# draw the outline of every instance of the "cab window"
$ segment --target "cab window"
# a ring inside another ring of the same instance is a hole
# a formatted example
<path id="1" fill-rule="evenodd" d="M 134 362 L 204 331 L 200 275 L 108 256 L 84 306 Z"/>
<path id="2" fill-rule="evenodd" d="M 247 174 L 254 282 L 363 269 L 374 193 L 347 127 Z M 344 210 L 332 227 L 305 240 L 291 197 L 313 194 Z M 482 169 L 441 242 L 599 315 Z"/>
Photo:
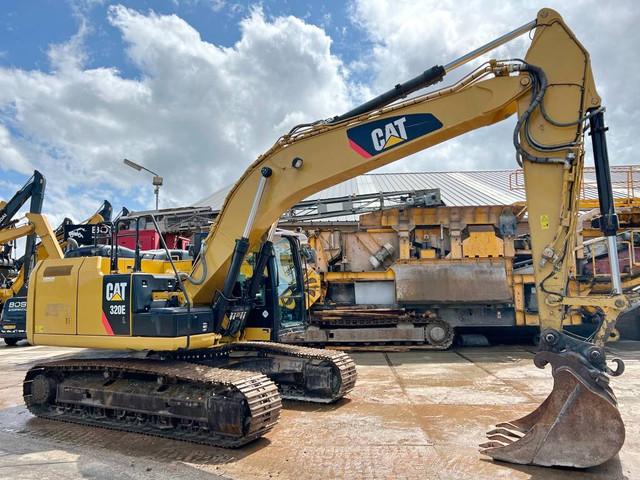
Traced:
<path id="1" fill-rule="evenodd" d="M 304 295 L 300 288 L 296 265 L 289 239 L 283 238 L 274 243 L 274 250 L 277 275 L 276 283 L 278 299 L 280 310 L 281 326 L 284 327 L 300 324 L 301 320 L 301 310 L 303 307 Z"/>

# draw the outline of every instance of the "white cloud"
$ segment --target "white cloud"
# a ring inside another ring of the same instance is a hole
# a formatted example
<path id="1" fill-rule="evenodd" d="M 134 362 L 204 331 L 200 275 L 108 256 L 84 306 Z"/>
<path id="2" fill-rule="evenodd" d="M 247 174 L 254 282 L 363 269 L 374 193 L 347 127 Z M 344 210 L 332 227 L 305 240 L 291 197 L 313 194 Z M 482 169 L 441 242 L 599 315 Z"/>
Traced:
<path id="1" fill-rule="evenodd" d="M 373 90 L 380 93 L 436 64 L 442 65 L 535 18 L 539 5 L 521 1 L 505 2 L 501 0 L 472 0 L 465 2 L 450 0 L 353 0 L 353 18 L 374 44 L 368 60 L 373 76 Z M 610 127 L 609 150 L 611 163 L 638 163 L 634 152 L 638 150 L 635 129 L 640 119 L 640 99 L 634 92 L 637 67 L 631 59 L 637 57 L 635 50 L 640 43 L 640 32 L 635 26 L 640 20 L 640 10 L 632 0 L 614 2 L 548 0 L 544 5 L 558 10 L 580 40 L 591 53 L 594 73 L 599 91 L 608 109 L 607 122 Z M 385 171 L 395 171 L 517 168 L 510 136 L 515 123 L 513 118 L 506 122 L 473 132 L 386 167 Z M 526 35 L 487 55 L 483 59 L 523 56 L 530 42 Z M 444 79 L 447 85 L 460 75 L 456 72 Z"/>
<path id="2" fill-rule="evenodd" d="M 48 51 L 48 56 L 52 69 L 57 72 L 72 72 L 81 69 L 86 59 L 86 55 L 83 48 L 86 35 L 90 32 L 85 17 L 78 17 L 80 20 L 80 25 L 77 33 L 73 35 L 69 41 L 63 43 L 50 45 Z"/>
<path id="3" fill-rule="evenodd" d="M 348 69 L 331 50 L 331 39 L 323 29 L 291 16 L 269 18 L 259 9 L 241 11 L 240 39 L 229 48 L 205 42 L 194 28 L 177 16 L 143 13 L 117 5 L 109 9 L 109 23 L 121 33 L 129 61 L 139 71 L 136 79 L 125 78 L 114 68 L 87 68 L 84 41 L 91 32 L 82 13 L 93 0 L 78 0 L 76 13 L 81 28 L 68 42 L 48 48 L 51 72 L 0 67 L 0 170 L 14 170 L 26 173 L 36 165 L 49 177 L 47 207 L 53 213 L 83 218 L 111 195 L 126 195 L 152 205 L 151 179 L 121 166 L 127 156 L 166 177 L 160 200 L 164 205 L 192 203 L 238 178 L 242 169 L 293 125 L 344 112 L 349 106 L 409 78 L 435 64 L 442 64 L 534 18 L 537 10 L 526 2 L 481 1 L 353 0 L 351 17 L 371 43 L 372 49 L 351 60 Z M 640 44 L 639 9 L 629 0 L 613 4 L 586 0 L 569 3 L 552 0 L 591 54 L 598 87 L 607 107 L 611 163 L 637 163 L 634 153 L 638 148 L 634 129 L 639 120 L 639 100 L 635 93 L 635 47 Z M 511 134 L 513 120 L 469 134 L 387 167 L 388 171 L 515 168 Z M 500 57 L 524 52 L 529 40 L 525 37 L 493 54 Z M 371 81 L 359 85 L 349 81 L 349 68 Z M 227 4 L 228 10 L 238 15 L 238 4 Z"/>
<path id="4" fill-rule="evenodd" d="M 21 152 L 19 148 L 14 144 L 9 131 L 4 125 L 0 124 L 0 171 L 5 170 L 5 171 L 12 170 L 23 173 L 27 173 L 33 168 Z"/>
<path id="5" fill-rule="evenodd" d="M 210 5 L 211 9 L 215 12 L 219 12 L 220 11 L 225 7 L 226 1 L 224 0 L 211 0 Z"/>
<path id="6" fill-rule="evenodd" d="M 60 216 L 71 209 L 76 219 L 94 210 L 111 187 L 142 197 L 150 206 L 152 198 L 150 179 L 122 166 L 122 158 L 131 158 L 166 177 L 160 198 L 165 204 L 188 204 L 237 179 L 243 169 L 294 124 L 329 116 L 349 107 L 345 66 L 330 51 L 331 40 L 323 30 L 294 17 L 266 18 L 261 9 L 255 9 L 240 22 L 240 40 L 228 49 L 203 41 L 198 32 L 178 16 L 140 13 L 122 6 L 109 8 L 109 22 L 120 31 L 127 46 L 127 55 L 140 73 L 139 80 L 126 79 L 114 68 L 85 68 L 82 44 L 85 26 L 67 43 L 50 47 L 51 73 L 7 68 L 0 69 L 0 108 L 5 113 L 1 121 L 23 132 L 30 154 L 48 178 L 47 208 Z M 23 158 L 2 129 L 0 139 L 4 148 L 0 158 L 10 158 L 12 169 L 23 164 Z M 73 193 L 73 206 L 67 199 Z"/>

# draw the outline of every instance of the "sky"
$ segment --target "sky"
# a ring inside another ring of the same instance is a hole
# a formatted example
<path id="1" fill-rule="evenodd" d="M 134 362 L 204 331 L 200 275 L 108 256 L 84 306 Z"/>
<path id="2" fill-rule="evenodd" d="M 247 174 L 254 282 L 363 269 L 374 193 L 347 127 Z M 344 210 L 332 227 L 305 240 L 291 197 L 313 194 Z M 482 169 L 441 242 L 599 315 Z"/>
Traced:
<path id="1" fill-rule="evenodd" d="M 639 163 L 634 154 L 640 146 L 636 129 L 640 119 L 637 90 L 640 5 L 631 0 L 518 1 L 492 0 L 354 0 L 342 1 L 280 0 L 257 2 L 225 0 L 3 0 L 0 7 L 0 199 L 9 199 L 37 168 L 48 178 L 45 208 L 55 226 L 64 216 L 83 221 L 107 198 L 117 211 L 123 206 L 136 210 L 153 208 L 152 176 L 123 166 L 122 158 L 130 158 L 165 177 L 160 196 L 160 207 L 186 206 L 234 182 L 256 157 L 296 124 L 335 116 L 436 64 L 443 64 L 534 18 L 543 5 L 557 9 L 591 54 L 597 87 L 607 109 L 609 152 L 612 165 Z M 516 120 L 510 120 L 470 133 L 385 167 L 382 171 L 484 170 L 517 168 L 510 136 Z M 529 41 L 525 36 L 483 58 L 523 56 Z"/>

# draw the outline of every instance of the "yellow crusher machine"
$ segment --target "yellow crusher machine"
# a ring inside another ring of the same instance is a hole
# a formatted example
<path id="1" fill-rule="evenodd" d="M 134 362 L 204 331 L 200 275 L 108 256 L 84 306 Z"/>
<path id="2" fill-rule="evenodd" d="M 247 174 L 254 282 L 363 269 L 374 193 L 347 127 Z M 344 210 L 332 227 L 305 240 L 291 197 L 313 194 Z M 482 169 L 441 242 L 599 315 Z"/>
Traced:
<path id="1" fill-rule="evenodd" d="M 325 188 L 477 128 L 496 123 L 518 112 L 513 142 L 524 171 L 542 335 L 535 363 L 540 368 L 550 363 L 555 381 L 553 391 L 537 410 L 524 418 L 497 425 L 481 448 L 483 453 L 496 459 L 524 464 L 590 467 L 614 457 L 624 443 L 624 428 L 608 378 L 623 371 L 622 361 L 612 370 L 605 361 L 604 343 L 619 314 L 630 309 L 630 300 L 621 293 L 615 244 L 616 220 L 610 183 L 602 103 L 593 80 L 589 55 L 556 11 L 543 8 L 535 20 L 446 65 L 437 66 L 341 116 L 297 126 L 284 135 L 249 167 L 228 195 L 214 226 L 204 241 L 190 275 L 156 275 L 138 270 L 119 275 L 113 259 L 97 257 L 44 260 L 33 269 L 28 290 L 27 335 L 30 344 L 142 351 L 137 356 L 123 353 L 109 358 L 69 359 L 35 365 L 24 380 L 24 399 L 30 411 L 37 416 L 223 446 L 240 446 L 266 433 L 277 423 L 282 397 L 331 403 L 352 390 L 356 378 L 355 363 L 344 353 L 279 344 L 277 340 L 303 326 L 277 294 L 282 278 L 274 278 L 274 256 L 280 264 L 279 276 L 299 277 L 303 269 L 284 245 L 276 253 L 272 242 L 278 217 L 301 200 Z M 598 180 L 603 231 L 610 241 L 610 257 L 614 277 L 612 294 L 573 296 L 567 291 L 568 259 L 576 229 L 578 193 L 583 167 L 586 129 L 592 137 Z M 530 47 L 524 58 L 487 62 L 451 86 L 407 99 L 408 95 L 438 82 L 448 73 L 509 40 L 533 31 Z M 592 339 L 575 338 L 562 331 L 563 321 L 574 310 L 586 306 L 601 309 L 602 322 Z M 253 267 L 253 275 L 242 280 L 239 273 L 245 257 Z M 303 295 L 292 282 L 289 295 Z"/>
<path id="2" fill-rule="evenodd" d="M 535 340 L 540 334 L 534 274 L 531 262 L 525 205 L 417 206 L 409 201 L 401 207 L 396 206 L 362 214 L 356 222 L 299 221 L 286 226 L 304 231 L 312 251 L 308 261 L 318 278 L 311 277 L 308 326 L 303 337 L 306 344 L 341 345 L 405 343 L 420 344 L 422 348 L 445 349 L 453 344 L 455 335 L 464 344 L 481 344 L 489 339 L 519 338 Z M 608 293 L 611 289 L 606 239 L 599 228 L 599 210 L 590 199 L 581 198 L 575 248 L 569 252 L 572 256 L 568 289 L 575 295 L 585 296 L 591 293 Z M 637 198 L 617 196 L 614 200 L 620 226 L 617 237 L 623 293 L 640 286 L 640 249 Z M 563 321 L 564 329 L 587 336 L 599 323 L 599 312 L 590 308 L 575 312 Z M 638 336 L 637 319 L 631 315 L 628 323 L 617 322 L 608 339 L 613 342 L 623 333 L 631 337 Z M 638 167 L 626 166 L 611 169 L 614 191 L 620 196 L 621 176 L 629 180 Z M 584 176 L 594 176 L 595 168 L 585 168 Z M 414 196 L 421 199 L 422 191 Z"/>

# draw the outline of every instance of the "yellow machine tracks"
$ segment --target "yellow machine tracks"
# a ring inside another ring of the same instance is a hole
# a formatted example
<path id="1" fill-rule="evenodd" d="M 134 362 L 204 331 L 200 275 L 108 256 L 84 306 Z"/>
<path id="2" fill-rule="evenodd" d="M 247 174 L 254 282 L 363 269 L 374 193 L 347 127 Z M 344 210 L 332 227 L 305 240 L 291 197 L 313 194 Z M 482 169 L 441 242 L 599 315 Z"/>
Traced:
<path id="1" fill-rule="evenodd" d="M 354 388 L 357 377 L 355 362 L 349 355 L 343 352 L 270 342 L 250 341 L 243 341 L 226 345 L 220 348 L 170 353 L 172 359 L 203 364 L 225 369 L 256 371 L 265 374 L 277 384 L 283 399 L 323 403 L 332 403 L 342 398 Z"/>
<path id="2" fill-rule="evenodd" d="M 281 362 L 285 358 L 294 358 L 304 362 L 305 371 L 328 368 L 332 369 L 332 375 L 328 381 L 332 388 L 330 396 L 315 395 L 298 385 L 276 382 L 284 399 L 316 402 L 321 403 L 329 403 L 337 401 L 348 393 L 354 388 L 357 378 L 357 373 L 355 363 L 351 357 L 344 352 L 266 342 L 240 342 L 231 345 L 233 352 L 254 352 L 258 355 L 269 356 Z"/>
<path id="3" fill-rule="evenodd" d="M 24 400 L 30 412 L 39 417 L 169 438 L 227 448 L 239 447 L 260 437 L 272 429 L 278 420 L 281 408 L 281 399 L 275 384 L 264 375 L 252 372 L 218 369 L 186 362 L 120 358 L 116 359 L 66 360 L 36 365 L 28 371 L 23 387 Z"/>

